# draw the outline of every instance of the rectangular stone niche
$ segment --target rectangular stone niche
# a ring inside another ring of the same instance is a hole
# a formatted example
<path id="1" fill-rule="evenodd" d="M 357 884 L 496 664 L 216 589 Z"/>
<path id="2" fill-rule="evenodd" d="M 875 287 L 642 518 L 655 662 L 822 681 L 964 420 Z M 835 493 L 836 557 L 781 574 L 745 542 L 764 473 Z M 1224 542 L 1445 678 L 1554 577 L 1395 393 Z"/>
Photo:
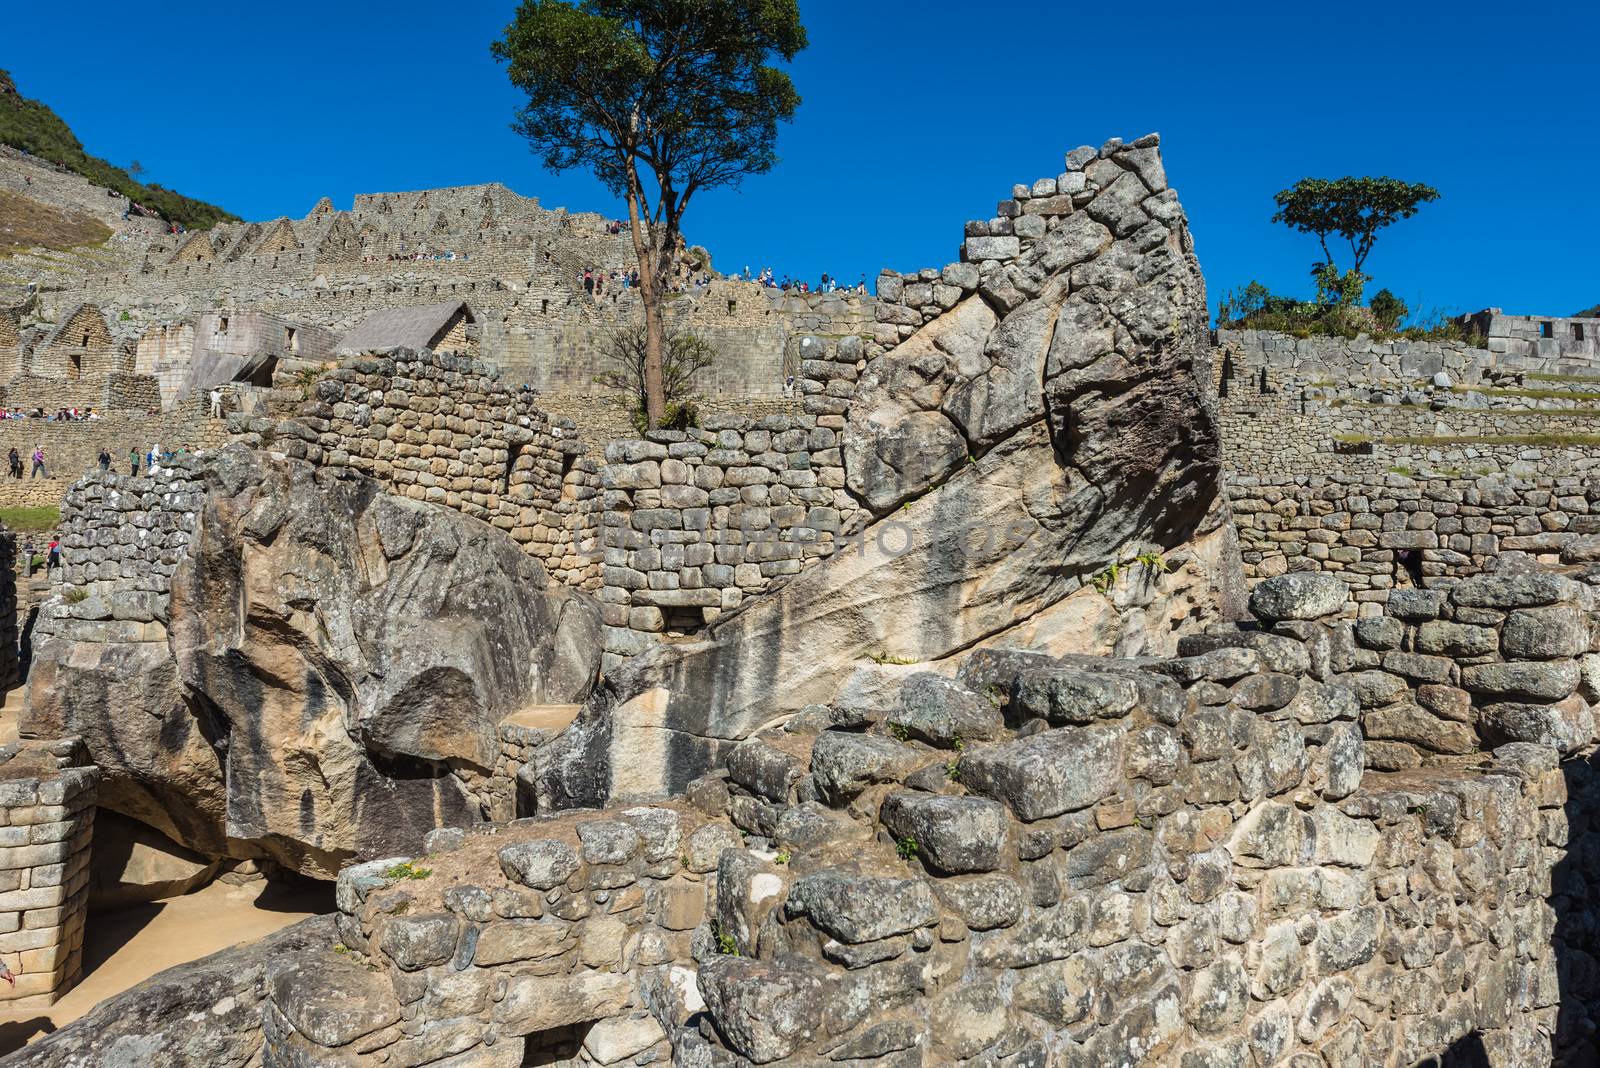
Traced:
<path id="1" fill-rule="evenodd" d="M 82 951 L 98 768 L 89 765 L 81 739 L 27 740 L 0 747 L 0 958 L 15 976 L 15 986 L 0 983 L 0 1011 L 52 1004 L 79 981 L 82 969 Z"/>

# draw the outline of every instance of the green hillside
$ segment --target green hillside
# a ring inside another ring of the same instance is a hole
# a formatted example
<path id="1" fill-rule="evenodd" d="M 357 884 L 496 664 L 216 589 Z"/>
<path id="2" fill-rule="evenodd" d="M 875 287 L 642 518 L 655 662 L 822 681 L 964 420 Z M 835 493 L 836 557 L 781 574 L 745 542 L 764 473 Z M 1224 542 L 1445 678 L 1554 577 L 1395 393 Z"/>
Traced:
<path id="1" fill-rule="evenodd" d="M 124 170 L 102 159 L 89 155 L 67 125 L 44 103 L 27 99 L 20 95 L 10 74 L 0 69 L 0 142 L 61 165 L 98 185 L 109 188 L 190 229 L 207 229 L 222 221 L 237 221 L 237 217 L 214 205 L 188 197 L 154 184 L 141 184 Z"/>

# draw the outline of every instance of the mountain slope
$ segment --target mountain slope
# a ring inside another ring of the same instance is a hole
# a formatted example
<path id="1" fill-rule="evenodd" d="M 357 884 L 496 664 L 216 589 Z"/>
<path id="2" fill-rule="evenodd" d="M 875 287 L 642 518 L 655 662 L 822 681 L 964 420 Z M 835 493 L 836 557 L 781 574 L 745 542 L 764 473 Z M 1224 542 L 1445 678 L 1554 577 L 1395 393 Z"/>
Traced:
<path id="1" fill-rule="evenodd" d="M 237 221 L 237 217 L 221 208 L 154 185 L 142 185 L 124 170 L 88 153 L 64 121 L 44 103 L 21 97 L 9 72 L 0 69 L 0 142 L 58 164 L 101 186 L 109 188 L 190 229 L 207 229 L 221 221 Z"/>

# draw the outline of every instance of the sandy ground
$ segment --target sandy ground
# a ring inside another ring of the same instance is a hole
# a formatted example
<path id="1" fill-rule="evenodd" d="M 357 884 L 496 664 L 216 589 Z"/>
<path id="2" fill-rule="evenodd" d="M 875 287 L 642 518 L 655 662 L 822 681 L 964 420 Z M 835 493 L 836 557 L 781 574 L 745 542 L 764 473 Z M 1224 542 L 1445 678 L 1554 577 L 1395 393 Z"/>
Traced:
<path id="1" fill-rule="evenodd" d="M 259 884 L 237 887 L 218 882 L 187 896 L 89 917 L 86 929 L 84 980 L 53 1006 L 7 1013 L 0 1008 L 0 1056 L 83 1015 L 103 999 L 121 992 L 166 968 L 203 957 L 234 944 L 262 937 L 308 916 L 332 910 L 331 888 L 260 893 Z"/>
<path id="2" fill-rule="evenodd" d="M 22 708 L 25 686 L 18 684 L 6 692 L 3 705 L 0 705 L 0 745 L 4 745 L 16 740 L 18 735 L 18 718 Z"/>

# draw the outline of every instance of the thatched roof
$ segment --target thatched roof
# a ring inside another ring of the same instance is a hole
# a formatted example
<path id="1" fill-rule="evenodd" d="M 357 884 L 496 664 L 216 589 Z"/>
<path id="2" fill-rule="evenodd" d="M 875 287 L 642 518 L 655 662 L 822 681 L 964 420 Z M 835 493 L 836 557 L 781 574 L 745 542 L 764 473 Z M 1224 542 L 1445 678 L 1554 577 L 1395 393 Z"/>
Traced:
<path id="1" fill-rule="evenodd" d="M 337 348 L 365 352 L 404 348 L 418 349 L 429 348 L 446 330 L 458 311 L 464 314 L 467 323 L 475 322 L 475 317 L 464 301 L 454 300 L 425 306 L 393 308 L 372 313 L 341 339 Z"/>

